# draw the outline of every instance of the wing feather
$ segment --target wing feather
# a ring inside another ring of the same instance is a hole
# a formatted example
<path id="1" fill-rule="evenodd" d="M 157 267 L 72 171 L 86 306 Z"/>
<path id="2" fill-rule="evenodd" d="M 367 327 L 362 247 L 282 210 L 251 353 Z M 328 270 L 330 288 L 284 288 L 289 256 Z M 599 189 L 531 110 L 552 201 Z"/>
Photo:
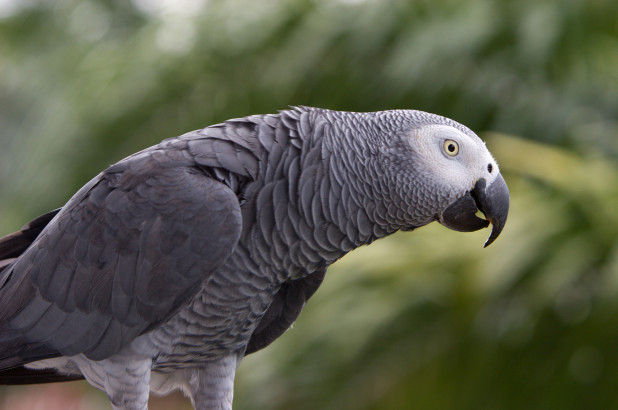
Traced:
<path id="1" fill-rule="evenodd" d="M 312 296 L 321 284 L 325 276 L 326 268 L 302 278 L 284 283 L 276 294 L 273 301 L 252 335 L 246 349 L 245 354 L 247 355 L 262 349 L 270 344 L 287 330 L 299 316 L 301 311 L 310 297 Z"/>
<path id="2" fill-rule="evenodd" d="M 9 355 L 11 366 L 46 357 L 83 353 L 95 360 L 106 358 L 120 350 L 136 337 L 169 317 L 199 289 L 199 285 L 227 259 L 238 241 L 241 227 L 240 207 L 236 195 L 226 186 L 186 164 L 186 155 L 163 155 L 154 149 L 157 154 L 139 153 L 111 167 L 80 190 L 56 216 L 43 230 L 50 217 L 29 228 L 39 237 L 24 251 L 22 242 L 7 247 L 6 254 L 10 256 L 20 249 L 24 253 L 6 268 L 0 286 L 0 367 Z M 181 158 L 184 162 L 179 164 L 161 163 L 172 158 Z"/>

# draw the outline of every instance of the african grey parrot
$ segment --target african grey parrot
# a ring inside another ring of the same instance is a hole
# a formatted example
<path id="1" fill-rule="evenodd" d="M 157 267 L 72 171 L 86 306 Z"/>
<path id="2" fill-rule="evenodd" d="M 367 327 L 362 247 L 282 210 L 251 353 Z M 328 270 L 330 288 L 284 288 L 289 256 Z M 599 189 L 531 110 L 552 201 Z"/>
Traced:
<path id="1" fill-rule="evenodd" d="M 509 191 L 496 163 L 482 142 L 471 130 L 450 119 L 420 111 L 396 110 L 367 113 L 340 112 L 297 106 L 274 115 L 257 115 L 231 120 L 167 140 L 128 157 L 104 170 L 76 193 L 64 207 L 33 220 L 20 231 L 0 239 L 0 370 L 0 384 L 22 384 L 82 379 L 107 393 L 114 408 L 146 409 L 149 391 L 164 394 L 180 388 L 198 409 L 231 409 L 235 371 L 243 356 L 264 348 L 288 329 L 323 280 L 327 267 L 351 250 L 400 230 L 412 230 L 435 221 L 457 231 L 473 231 L 493 225 L 487 245 L 494 241 L 504 227 L 509 207 Z M 474 215 L 479 209 L 488 220 Z"/>

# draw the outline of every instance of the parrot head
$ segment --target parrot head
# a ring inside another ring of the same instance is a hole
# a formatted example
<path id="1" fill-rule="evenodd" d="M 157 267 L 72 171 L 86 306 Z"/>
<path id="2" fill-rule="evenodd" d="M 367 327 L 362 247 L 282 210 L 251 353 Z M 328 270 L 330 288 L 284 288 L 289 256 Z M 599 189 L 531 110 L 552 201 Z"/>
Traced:
<path id="1" fill-rule="evenodd" d="M 320 131 L 326 128 L 326 150 L 338 154 L 329 157 L 337 174 L 346 174 L 339 179 L 348 181 L 347 196 L 354 196 L 354 203 L 361 205 L 370 221 L 384 228 L 383 232 L 408 231 L 436 221 L 450 229 L 465 232 L 477 231 L 492 225 L 491 233 L 484 246 L 492 244 L 503 230 L 508 215 L 510 195 L 497 163 L 482 140 L 467 127 L 446 117 L 421 111 L 401 109 L 364 113 L 333 111 L 319 109 L 317 113 L 328 118 L 329 128 L 315 127 Z"/>
<path id="2" fill-rule="evenodd" d="M 492 225 L 492 231 L 484 247 L 491 244 L 500 234 L 505 224 L 508 213 L 510 196 L 506 183 L 501 174 L 498 165 L 480 138 L 466 127 L 445 118 L 428 114 L 429 118 L 434 120 L 408 130 L 406 138 L 410 145 L 415 168 L 424 174 L 422 180 L 426 181 L 415 196 L 420 202 L 425 197 L 433 197 L 432 203 L 440 204 L 434 210 L 433 218 L 443 225 L 453 230 L 467 232 L 475 231 Z M 476 216 L 479 210 L 486 219 Z"/>

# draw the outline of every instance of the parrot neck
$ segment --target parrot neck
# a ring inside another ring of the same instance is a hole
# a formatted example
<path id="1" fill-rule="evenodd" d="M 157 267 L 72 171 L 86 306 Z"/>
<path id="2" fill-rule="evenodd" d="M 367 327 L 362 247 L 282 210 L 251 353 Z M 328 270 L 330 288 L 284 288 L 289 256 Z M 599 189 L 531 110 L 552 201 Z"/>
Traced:
<path id="1" fill-rule="evenodd" d="M 241 240 L 242 244 L 254 260 L 263 260 L 283 278 L 298 277 L 323 269 L 331 264 L 351 250 L 394 232 L 399 228 L 375 216 L 387 211 L 372 195 L 361 169 L 353 167 L 350 163 L 357 154 L 346 148 L 344 139 L 337 153 L 329 141 L 331 124 L 322 112 L 308 111 L 283 111 L 277 130 L 284 125 L 289 139 L 270 145 L 270 150 L 261 161 L 267 166 L 261 167 L 260 176 L 256 182 L 248 186 L 244 194 L 246 199 L 242 206 L 246 229 Z M 260 141 L 266 141 L 267 135 L 259 135 Z"/>
<path id="2" fill-rule="evenodd" d="M 413 195 L 415 190 L 404 178 L 393 177 L 393 173 L 385 159 L 390 155 L 384 155 L 384 143 L 377 135 L 384 134 L 381 122 L 370 113 L 346 113 L 334 112 L 332 114 L 338 117 L 332 120 L 332 126 L 324 136 L 323 149 L 331 178 L 334 192 L 340 196 L 345 208 L 348 212 L 348 218 L 339 218 L 336 222 L 341 226 L 348 226 L 351 217 L 360 233 L 362 242 L 366 243 L 400 230 L 410 231 L 429 222 L 423 219 L 415 218 Z M 342 116 L 351 118 L 337 118 Z"/>

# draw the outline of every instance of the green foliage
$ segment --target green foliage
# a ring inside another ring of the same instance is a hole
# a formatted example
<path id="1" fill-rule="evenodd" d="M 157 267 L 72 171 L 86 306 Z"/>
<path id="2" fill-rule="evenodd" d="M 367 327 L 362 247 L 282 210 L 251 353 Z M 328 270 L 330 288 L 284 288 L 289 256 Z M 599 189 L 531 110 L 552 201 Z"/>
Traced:
<path id="1" fill-rule="evenodd" d="M 394 236 L 357 251 L 337 263 L 295 327 L 270 348 L 247 358 L 239 370 L 236 406 L 240 409 L 367 408 L 513 409 L 520 408 L 612 408 L 618 405 L 613 386 L 618 379 L 618 358 L 615 352 L 618 279 L 618 103 L 618 8 L 613 0 L 524 1 L 290 0 L 211 0 L 172 2 L 103 0 L 46 2 L 0 1 L 0 233 L 8 233 L 41 213 L 62 205 L 74 191 L 107 165 L 159 140 L 230 118 L 301 105 L 368 111 L 395 108 L 416 108 L 452 117 L 480 133 L 501 165 L 512 194 L 512 210 L 503 235 L 488 250 L 480 248 L 488 232 L 461 235 L 437 226 Z"/>

